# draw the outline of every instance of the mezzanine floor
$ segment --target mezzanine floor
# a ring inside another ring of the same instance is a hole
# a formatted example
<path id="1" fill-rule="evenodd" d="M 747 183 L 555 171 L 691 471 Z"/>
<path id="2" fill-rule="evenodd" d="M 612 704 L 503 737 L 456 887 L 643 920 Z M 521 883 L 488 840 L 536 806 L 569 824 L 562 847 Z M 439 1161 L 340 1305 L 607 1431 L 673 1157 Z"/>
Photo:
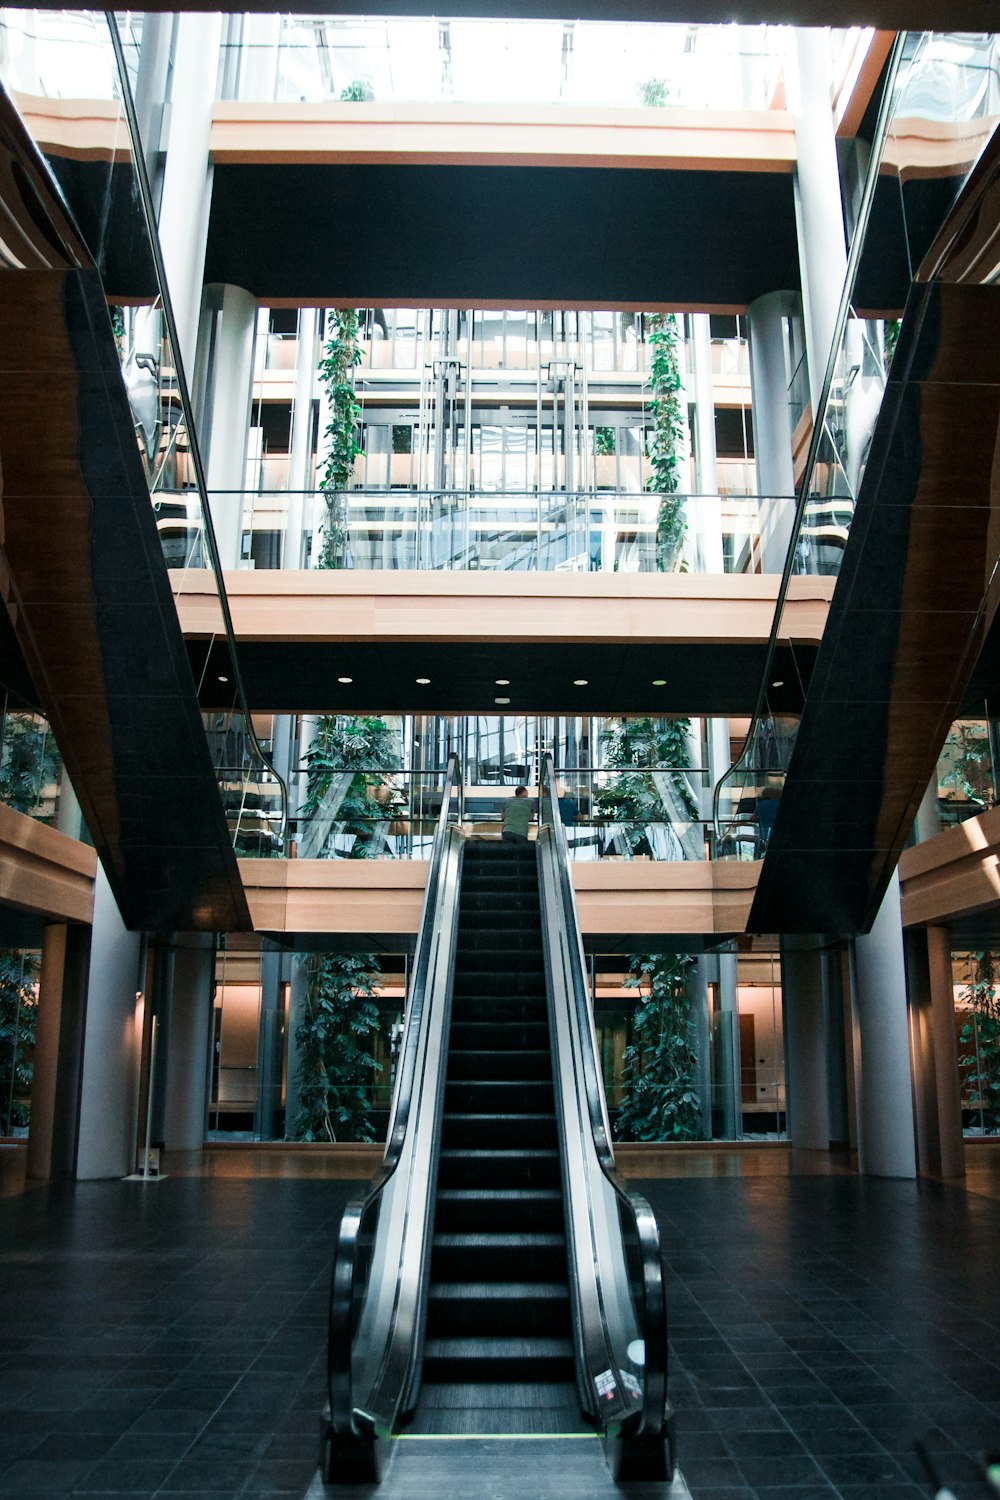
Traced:
<path id="1" fill-rule="evenodd" d="M 647 1152 L 641 1181 L 662 1225 L 671 1271 L 672 1394 L 679 1414 L 682 1469 L 695 1500 L 912 1500 L 929 1493 L 914 1455 L 914 1439 L 926 1440 L 960 1500 L 978 1500 L 988 1492 L 971 1481 L 972 1456 L 1000 1445 L 1000 1150 L 971 1145 L 966 1185 L 860 1179 L 846 1157 L 795 1153 L 783 1148 Z M 23 1187 L 23 1149 L 3 1146 L 0 1162 L 0 1496 L 231 1500 L 315 1496 L 316 1417 L 322 1402 L 328 1260 L 340 1210 L 358 1185 L 332 1151 L 219 1150 L 168 1162 L 169 1178 L 158 1183 L 110 1182 Z M 482 1438 L 460 1450 L 440 1440 L 398 1442 L 380 1500 L 442 1496 L 442 1500 L 586 1500 L 610 1494 L 593 1438 L 511 1444 Z M 348 1170 L 366 1171 L 359 1153 Z M 665 1494 L 647 1486 L 634 1497 Z"/>

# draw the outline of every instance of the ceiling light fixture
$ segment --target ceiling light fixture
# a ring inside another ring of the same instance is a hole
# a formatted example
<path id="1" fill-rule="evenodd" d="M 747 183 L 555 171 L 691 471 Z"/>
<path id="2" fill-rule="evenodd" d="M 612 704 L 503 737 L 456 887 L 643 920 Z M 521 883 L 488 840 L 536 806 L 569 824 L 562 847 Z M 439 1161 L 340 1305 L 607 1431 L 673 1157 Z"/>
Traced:
<path id="1" fill-rule="evenodd" d="M 507 705 L 511 701 L 509 697 L 495 697 L 494 702 L 499 705 Z"/>
<path id="2" fill-rule="evenodd" d="M 574 685 L 579 686 L 584 686 L 588 685 L 588 679 L 574 679 Z"/>
<path id="3" fill-rule="evenodd" d="M 500 686 L 508 686 L 510 681 L 509 679 L 495 679 L 495 685 Z"/>
<path id="4" fill-rule="evenodd" d="M 218 675 L 218 681 L 221 683 L 228 683 L 229 677 L 225 675 Z"/>
<path id="5" fill-rule="evenodd" d="M 340 684 L 351 684 L 354 680 L 348 676 L 341 676 L 337 679 Z"/>
<path id="6" fill-rule="evenodd" d="M 418 677 L 415 682 L 419 685 L 429 685 L 431 680 L 425 677 Z"/>
<path id="7" fill-rule="evenodd" d="M 652 685 L 657 687 L 661 687 L 666 685 L 666 679 L 652 679 Z"/>
<path id="8" fill-rule="evenodd" d="M 771 686 L 774 688 L 779 688 L 784 686 L 784 681 L 779 679 L 772 681 Z"/>

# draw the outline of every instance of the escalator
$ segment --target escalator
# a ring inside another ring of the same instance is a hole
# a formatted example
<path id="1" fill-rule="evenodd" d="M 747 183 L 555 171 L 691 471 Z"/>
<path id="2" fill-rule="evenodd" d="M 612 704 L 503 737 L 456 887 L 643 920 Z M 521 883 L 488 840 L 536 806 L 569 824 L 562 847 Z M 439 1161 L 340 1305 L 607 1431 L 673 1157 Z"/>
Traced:
<path id="1" fill-rule="evenodd" d="M 322 1423 L 321 1468 L 325 1483 L 378 1481 L 386 1439 L 406 1428 L 414 1435 L 533 1435 L 599 1432 L 614 1479 L 667 1480 L 674 1469 L 673 1417 L 666 1395 L 667 1329 L 659 1235 L 651 1210 L 615 1173 L 588 990 L 551 759 L 542 768 L 538 842 L 525 846 L 467 840 L 461 828 L 457 760 L 447 771 L 409 997 L 383 1171 L 343 1217 L 334 1264 L 330 1315 L 329 1406 Z"/>

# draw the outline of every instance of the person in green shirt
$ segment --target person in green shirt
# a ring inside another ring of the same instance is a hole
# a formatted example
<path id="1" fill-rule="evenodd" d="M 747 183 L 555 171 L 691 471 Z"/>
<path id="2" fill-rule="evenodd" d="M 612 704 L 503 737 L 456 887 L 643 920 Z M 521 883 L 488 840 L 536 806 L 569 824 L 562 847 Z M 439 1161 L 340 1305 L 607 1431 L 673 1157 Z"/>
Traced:
<path id="1" fill-rule="evenodd" d="M 502 813 L 501 836 L 503 841 L 519 844 L 529 843 L 528 830 L 532 817 L 532 806 L 525 786 L 517 786 L 513 797 L 506 802 Z"/>

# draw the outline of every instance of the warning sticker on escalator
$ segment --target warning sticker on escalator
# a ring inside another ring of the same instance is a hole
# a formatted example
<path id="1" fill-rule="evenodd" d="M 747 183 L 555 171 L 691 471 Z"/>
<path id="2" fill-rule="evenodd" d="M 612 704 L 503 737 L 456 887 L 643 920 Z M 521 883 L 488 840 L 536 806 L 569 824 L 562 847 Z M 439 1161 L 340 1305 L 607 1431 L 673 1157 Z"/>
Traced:
<path id="1" fill-rule="evenodd" d="M 598 1397 L 603 1399 L 612 1400 L 617 1388 L 615 1378 L 611 1370 L 607 1369 L 593 1378 Z"/>
<path id="2" fill-rule="evenodd" d="M 641 1396 L 641 1387 L 639 1382 L 633 1374 L 619 1368 L 619 1373 L 622 1385 L 626 1391 L 633 1399 L 638 1400 Z"/>

